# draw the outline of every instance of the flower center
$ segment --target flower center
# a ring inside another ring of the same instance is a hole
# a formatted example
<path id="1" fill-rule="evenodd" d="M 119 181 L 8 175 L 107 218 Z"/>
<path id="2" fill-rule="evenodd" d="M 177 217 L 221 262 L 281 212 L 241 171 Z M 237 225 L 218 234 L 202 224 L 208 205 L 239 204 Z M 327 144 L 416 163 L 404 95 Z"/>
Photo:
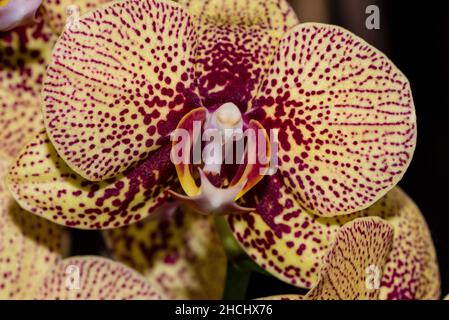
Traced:
<path id="1" fill-rule="evenodd" d="M 233 151 L 235 141 L 240 140 L 243 136 L 243 122 L 241 112 L 234 103 L 225 103 L 214 112 L 208 114 L 205 126 L 206 137 L 211 137 L 210 141 L 207 142 L 203 158 L 205 165 L 203 169 L 205 173 L 216 174 L 220 174 L 223 163 L 226 155 Z"/>
<path id="2" fill-rule="evenodd" d="M 180 183 L 186 195 L 170 191 L 177 200 L 204 214 L 227 214 L 247 212 L 253 210 L 239 206 L 236 201 L 262 179 L 263 175 L 267 172 L 269 165 L 268 160 L 263 163 L 256 157 L 263 149 L 265 158 L 269 160 L 270 143 L 265 130 L 259 122 L 253 120 L 245 124 L 241 113 L 234 103 L 225 103 L 213 112 L 203 108 L 194 109 L 182 118 L 172 136 L 172 161 L 174 162 Z M 233 176 L 223 175 L 223 164 L 232 167 Z M 220 187 L 210 181 L 214 176 L 220 183 Z"/>

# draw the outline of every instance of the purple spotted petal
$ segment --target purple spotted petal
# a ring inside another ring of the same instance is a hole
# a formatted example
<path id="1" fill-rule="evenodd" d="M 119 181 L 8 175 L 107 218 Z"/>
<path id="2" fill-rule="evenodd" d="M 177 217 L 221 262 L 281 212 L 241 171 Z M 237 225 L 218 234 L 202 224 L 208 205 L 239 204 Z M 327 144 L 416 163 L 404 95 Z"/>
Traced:
<path id="1" fill-rule="evenodd" d="M 80 256 L 66 259 L 56 264 L 54 268 L 48 272 L 34 298 L 38 300 L 158 300 L 164 297 L 161 293 L 158 287 L 148 282 L 139 274 L 135 271 L 117 262 L 103 258 L 91 256 Z"/>
<path id="2" fill-rule="evenodd" d="M 335 241 L 330 250 L 323 259 L 322 265 L 320 271 L 320 278 L 316 286 L 306 295 L 306 299 L 315 300 L 376 300 L 379 295 L 379 291 L 376 287 L 376 280 L 367 279 L 367 274 L 366 270 L 369 268 L 377 268 L 381 272 L 392 246 L 393 238 L 393 228 L 385 221 L 379 218 L 372 217 L 355 219 L 342 227 L 336 237 Z"/>
<path id="3" fill-rule="evenodd" d="M 280 167 L 285 183 L 293 193 L 296 200 L 313 212 L 322 216 L 331 216 L 354 212 L 368 207 L 392 188 L 401 179 L 411 160 L 416 142 L 416 119 L 411 90 L 407 79 L 386 56 L 356 36 L 339 27 L 321 24 L 307 23 L 298 26 L 282 39 L 280 48 L 255 102 L 254 116 L 258 117 L 266 129 L 278 128 L 280 145 L 279 155 Z"/>
<path id="4" fill-rule="evenodd" d="M 252 190 L 244 196 L 245 206 L 255 207 L 257 212 L 240 215 L 228 216 L 229 225 L 235 236 L 249 256 L 260 266 L 283 281 L 299 287 L 310 288 L 317 282 L 320 263 L 324 253 L 326 252 L 338 229 L 334 219 L 329 219 L 329 231 L 325 222 L 321 223 L 318 217 L 309 213 L 300 207 L 282 183 L 281 178 L 278 174 L 270 177 L 266 177 Z"/>
<path id="5" fill-rule="evenodd" d="M 329 250 L 342 225 L 358 217 L 373 216 L 381 217 L 391 224 L 394 229 L 394 238 L 393 247 L 386 264 L 380 290 L 380 299 L 435 299 L 439 297 L 440 284 L 438 266 L 433 243 L 428 228 L 420 211 L 405 193 L 398 188 L 393 189 L 371 207 L 362 211 L 349 215 L 326 218 L 320 217 L 310 213 L 299 206 L 282 182 L 280 177 L 274 176 L 263 181 L 245 197 L 246 205 L 255 206 L 257 213 L 229 216 L 228 220 L 234 235 L 251 258 L 262 267 L 281 280 L 300 287 L 311 288 L 317 283 L 321 262 L 325 253 Z M 250 198 L 257 195 L 260 200 L 253 204 Z"/>
<path id="6" fill-rule="evenodd" d="M 272 29 L 281 29 L 284 33 L 292 27 L 299 23 L 298 19 L 294 11 L 290 6 L 288 2 L 284 0 L 177 0 L 175 1 L 187 8 L 191 14 L 195 16 L 200 22 L 209 21 L 216 23 L 218 25 L 237 25 L 254 26 L 256 25 Z"/>
<path id="7" fill-rule="evenodd" d="M 77 27 L 65 30 L 54 48 L 52 60 L 47 72 L 43 90 L 43 110 L 47 131 L 57 151 L 72 169 L 82 176 L 92 181 L 103 180 L 117 175 L 158 148 L 174 128 L 186 110 L 195 105 L 195 98 L 190 90 L 193 84 L 194 68 L 192 61 L 196 38 L 195 29 L 187 12 L 174 2 L 150 0 L 125 0 L 108 4 L 83 16 Z"/>
<path id="8" fill-rule="evenodd" d="M 297 17 L 286 1 L 282 0 L 210 0 L 206 1 L 196 0 L 180 0 L 179 3 L 187 7 L 190 13 L 195 16 L 198 22 L 199 44 L 197 53 L 196 76 L 198 80 L 200 93 L 204 107 L 213 108 L 228 102 L 233 102 L 243 111 L 247 110 L 259 84 L 263 74 L 267 71 L 269 62 L 277 47 L 280 39 L 287 30 L 298 23 Z"/>
<path id="9" fill-rule="evenodd" d="M 109 230 L 103 232 L 112 253 L 115 258 L 139 271 L 152 283 L 157 283 L 162 289 L 164 294 L 171 299 L 221 299 L 224 291 L 226 268 L 226 257 L 215 229 L 212 217 L 200 215 L 184 208 L 178 210 L 173 204 L 172 207 L 160 207 L 159 215 L 123 228 Z"/>
<path id="10" fill-rule="evenodd" d="M 0 300 L 32 299 L 40 283 L 51 268 L 56 263 L 69 253 L 70 242 L 65 229 L 57 225 L 33 215 L 21 209 L 10 194 L 4 183 L 4 178 L 11 160 L 2 156 L 0 160 Z"/>
<path id="11" fill-rule="evenodd" d="M 0 32 L 0 128 L 0 152 L 14 158 L 24 144 L 44 127 L 41 114 L 40 95 L 44 73 L 51 55 L 51 49 L 56 40 L 56 36 L 52 34 L 51 30 L 43 23 L 42 16 L 38 15 L 36 23 L 31 26 L 17 28 L 8 32 Z"/>
<path id="12" fill-rule="evenodd" d="M 120 227 L 143 219 L 149 215 L 169 197 L 167 191 L 177 184 L 176 175 L 174 168 L 170 160 L 170 145 L 163 147 L 151 153 L 146 160 L 116 177 L 100 182 L 92 182 L 83 178 L 70 169 L 58 155 L 44 131 L 32 142 L 25 147 L 10 170 L 8 178 L 9 188 L 21 206 L 31 212 L 62 225 L 83 229 L 104 229 Z"/>
<path id="13" fill-rule="evenodd" d="M 376 286 L 380 283 L 381 272 L 391 249 L 393 238 L 393 228 L 385 221 L 376 217 L 368 217 L 366 218 L 358 218 L 344 225 L 339 231 L 332 246 L 323 258 L 318 283 L 305 295 L 283 295 L 267 297 L 261 300 L 377 300 L 380 292 Z M 374 272 L 378 268 L 377 278 L 375 273 L 369 274 L 367 270 Z"/>
<path id="14" fill-rule="evenodd" d="M 367 210 L 368 213 L 376 212 L 389 222 L 393 227 L 395 231 L 393 247 L 383 271 L 381 286 L 380 299 L 416 300 L 439 299 L 441 294 L 440 273 L 435 249 L 429 229 L 425 220 L 419 209 L 410 197 L 400 189 L 396 188 L 391 191 L 371 209 Z"/>
<path id="15" fill-rule="evenodd" d="M 43 0 L 0 0 L 0 32 L 4 31 L 8 31 L 21 26 L 26 26 L 34 23 L 36 18 L 36 13 L 42 1 Z"/>

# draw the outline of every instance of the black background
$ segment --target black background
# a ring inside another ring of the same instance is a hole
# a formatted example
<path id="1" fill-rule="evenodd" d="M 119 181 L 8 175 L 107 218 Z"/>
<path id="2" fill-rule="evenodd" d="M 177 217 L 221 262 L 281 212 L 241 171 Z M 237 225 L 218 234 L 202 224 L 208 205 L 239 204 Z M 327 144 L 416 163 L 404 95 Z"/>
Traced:
<path id="1" fill-rule="evenodd" d="M 449 213 L 447 200 L 449 200 L 449 132 L 449 17 L 447 9 L 441 2 L 426 1 L 422 2 L 414 1 L 406 5 L 396 1 L 389 1 L 388 21 L 391 29 L 391 44 L 390 55 L 393 60 L 410 80 L 416 107 L 418 124 L 418 143 L 412 163 L 406 175 L 400 184 L 403 188 L 415 201 L 421 209 L 427 220 L 436 246 L 442 280 L 442 288 L 443 296 L 449 292 Z"/>

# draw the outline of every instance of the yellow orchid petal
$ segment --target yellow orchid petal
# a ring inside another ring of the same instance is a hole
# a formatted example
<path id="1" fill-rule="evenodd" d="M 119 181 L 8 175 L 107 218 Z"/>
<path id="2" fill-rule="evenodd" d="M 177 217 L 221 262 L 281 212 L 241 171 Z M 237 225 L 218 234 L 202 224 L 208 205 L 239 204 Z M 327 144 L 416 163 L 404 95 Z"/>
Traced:
<path id="1" fill-rule="evenodd" d="M 56 40 L 56 36 L 44 24 L 39 14 L 36 23 L 31 26 L 18 28 L 12 31 L 0 33 L 0 125 L 2 129 L 0 133 L 0 151 L 12 157 L 16 156 L 18 152 L 29 139 L 43 128 L 40 100 L 40 93 L 45 69 L 50 59 L 52 47 Z"/>
<path id="2" fill-rule="evenodd" d="M 281 28 L 285 33 L 290 28 L 299 23 L 297 16 L 286 0 L 210 0 L 206 1 L 202 0 L 177 0 L 177 2 L 186 7 L 192 15 L 195 15 L 201 21 L 208 20 L 220 25 L 239 25 L 252 26 L 256 25 L 274 29 Z"/>
<path id="3" fill-rule="evenodd" d="M 383 269 L 392 246 L 393 240 L 393 229 L 389 223 L 379 217 L 367 217 L 365 218 L 357 218 L 341 227 L 330 249 L 324 256 L 320 269 L 320 276 L 316 285 L 305 295 L 281 295 L 262 298 L 263 300 L 376 300 L 379 296 L 379 289 Z M 366 271 L 372 269 L 377 270 L 377 274 L 370 274 Z M 370 276 L 378 278 L 369 279 Z"/>
<path id="4" fill-rule="evenodd" d="M 385 220 L 375 217 L 369 217 L 365 218 L 358 218 L 346 224 L 340 229 L 330 250 L 324 257 L 320 270 L 320 278 L 316 286 L 308 292 L 305 298 L 309 300 L 353 300 L 357 299 L 366 300 L 366 299 L 373 300 L 377 299 L 379 295 L 379 289 L 376 285 L 376 280 L 380 286 L 381 271 L 385 263 L 390 252 L 393 240 L 393 229 Z M 371 267 L 376 268 L 379 272 L 377 275 L 379 279 L 369 279 L 366 270 Z"/>
<path id="5" fill-rule="evenodd" d="M 250 108 L 252 99 L 257 91 L 263 74 L 268 71 L 268 66 L 283 34 L 299 22 L 294 12 L 285 0 L 211 0 L 207 1 L 197 0 L 179 0 L 178 2 L 187 8 L 197 21 L 199 39 L 196 54 L 196 69 L 199 91 L 204 107 L 209 108 L 215 108 L 232 101 L 243 112 Z"/>
<path id="6" fill-rule="evenodd" d="M 221 299 L 224 291 L 226 268 L 226 257 L 222 247 L 211 216 L 203 216 L 186 209 L 168 208 L 160 208 L 160 215 L 123 228 L 104 231 L 104 235 L 112 253 L 115 258 L 139 271 L 152 283 L 156 283 L 162 288 L 165 295 L 171 299 Z"/>
<path id="7" fill-rule="evenodd" d="M 70 169 L 57 153 L 47 136 L 45 132 L 41 132 L 35 139 L 24 148 L 16 161 L 11 167 L 8 177 L 8 184 L 14 196 L 22 207 L 33 213 L 59 224 L 82 229 L 104 229 L 120 227 L 143 219 L 149 215 L 169 197 L 167 190 L 177 183 L 175 170 L 170 160 L 170 145 L 163 147 L 149 155 L 147 159 L 139 164 L 114 178 L 100 182 L 91 182 L 83 178 Z"/>
<path id="8" fill-rule="evenodd" d="M 7 189 L 3 181 L 11 161 L 3 156 L 0 160 L 0 276 L 0 299 L 31 299 L 48 270 L 64 256 L 68 254 L 70 244 L 68 236 L 64 228 L 33 215 L 23 210 L 17 205 Z"/>
<path id="9" fill-rule="evenodd" d="M 158 287 L 148 282 L 138 273 L 122 264 L 105 258 L 90 256 L 81 256 L 79 257 L 72 257 L 61 261 L 57 264 L 47 274 L 37 292 L 34 298 L 38 300 L 158 300 L 164 297 L 161 293 Z"/>
<path id="10" fill-rule="evenodd" d="M 28 26 L 35 23 L 36 18 L 36 14 L 40 5 L 43 0 L 0 0 L 0 32 L 9 31 L 22 26 Z"/>
<path id="11" fill-rule="evenodd" d="M 339 217 L 324 219 L 309 213 L 300 207 L 283 183 L 278 174 L 270 177 L 265 177 L 255 189 L 250 191 L 243 199 L 248 201 L 252 197 L 258 200 L 254 203 L 250 202 L 243 205 L 255 207 L 257 212 L 240 215 L 229 216 L 228 220 L 230 227 L 236 238 L 252 259 L 264 269 L 280 279 L 293 285 L 306 288 L 310 288 L 317 282 L 320 262 L 324 254 L 329 248 L 340 226 L 351 219 L 351 216 L 344 219 Z"/>
<path id="12" fill-rule="evenodd" d="M 383 272 L 381 288 L 380 299 L 398 299 L 402 300 L 409 299 L 417 299 L 421 300 L 434 299 L 439 299 L 441 294 L 440 281 L 440 275 L 435 248 L 432 239 L 430 231 L 425 220 L 418 207 L 408 195 L 400 189 L 396 188 L 391 191 L 372 208 L 365 212 L 381 216 L 391 224 L 395 231 L 393 247 Z"/>
<path id="13" fill-rule="evenodd" d="M 394 230 L 393 248 L 389 257 L 382 280 L 380 299 L 436 299 L 439 295 L 440 280 L 434 246 L 428 228 L 420 211 L 407 195 L 398 188 L 393 189 L 371 207 L 354 214 L 329 218 L 318 217 L 301 208 L 294 199 L 279 177 L 274 176 L 262 181 L 260 186 L 248 196 L 259 196 L 255 204 L 251 202 L 245 203 L 256 208 L 257 213 L 238 215 L 228 217 L 229 224 L 236 238 L 251 258 L 263 268 L 282 280 L 300 287 L 311 288 L 317 283 L 321 263 L 324 253 L 328 251 L 342 225 L 358 217 L 375 216 L 383 218 L 393 226 Z"/>
<path id="14" fill-rule="evenodd" d="M 194 76 L 193 54 L 197 39 L 193 23 L 188 13 L 175 2 L 163 0 L 125 0 L 109 3 L 86 14 L 79 20 L 79 28 L 69 29 L 62 34 L 54 48 L 51 62 L 47 71 L 43 89 L 43 111 L 47 132 L 58 153 L 72 169 L 85 178 L 96 182 L 116 176 L 146 157 L 161 146 L 182 117 L 198 101 L 193 92 Z"/>
<path id="15" fill-rule="evenodd" d="M 281 41 L 279 49 L 254 103 L 254 112 L 264 127 L 268 129 L 279 129 L 279 168 L 284 181 L 300 204 L 316 214 L 327 217 L 351 213 L 368 207 L 384 195 L 399 182 L 411 161 L 416 143 L 416 117 L 412 94 L 408 80 L 385 55 L 345 29 L 336 26 L 314 23 L 303 23 L 292 29 Z"/>

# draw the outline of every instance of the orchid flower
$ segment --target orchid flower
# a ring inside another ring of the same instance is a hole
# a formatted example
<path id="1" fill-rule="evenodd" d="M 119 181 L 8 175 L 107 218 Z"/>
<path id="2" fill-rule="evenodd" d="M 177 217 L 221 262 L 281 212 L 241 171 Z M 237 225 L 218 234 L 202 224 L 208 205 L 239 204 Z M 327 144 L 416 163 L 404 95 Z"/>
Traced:
<path id="1" fill-rule="evenodd" d="M 36 112 L 27 120 L 19 111 L 5 126 L 11 129 L 2 141 L 13 141 L 14 148 L 8 152 L 13 156 L 31 133 L 36 137 L 23 148 L 9 171 L 7 182 L 12 194 L 23 209 L 58 224 L 79 229 L 102 229 L 114 257 L 141 272 L 170 298 L 219 298 L 222 293 L 226 259 L 213 226 L 214 215 L 226 215 L 231 230 L 251 259 L 278 278 L 297 286 L 312 289 L 319 281 L 320 267 L 327 263 L 323 258 L 345 230 L 344 224 L 365 215 L 382 217 L 369 223 L 389 234 L 388 222 L 395 233 L 386 264 L 379 260 L 385 270 L 380 298 L 433 298 L 439 294 L 439 281 L 433 245 L 425 223 L 418 210 L 402 192 L 395 189 L 387 194 L 400 180 L 410 163 L 416 142 L 416 122 L 413 101 L 408 81 L 387 57 L 361 39 L 340 27 L 314 23 L 300 24 L 286 1 L 213 0 L 205 1 L 125 0 L 108 3 L 81 16 L 75 28 L 66 28 L 56 42 L 55 34 L 63 30 L 63 11 L 49 0 L 43 2 L 43 18 L 32 38 L 48 30 L 44 48 L 35 52 L 40 62 L 32 65 L 40 71 L 27 74 L 0 71 L 2 108 L 15 111 L 20 104 L 35 112 L 41 84 L 45 131 L 39 131 L 40 118 Z M 269 150 L 269 158 L 276 158 L 280 165 L 274 171 L 263 162 L 249 163 L 250 149 L 246 148 L 242 164 L 227 166 L 223 157 L 213 164 L 172 163 L 178 144 L 169 140 L 177 129 L 184 129 L 191 136 L 182 145 L 189 161 L 193 148 L 195 122 L 199 122 L 203 131 L 210 129 L 241 131 L 261 130 L 266 133 L 253 141 L 259 149 Z M 30 133 L 20 139 L 9 134 L 22 125 L 31 127 Z M 182 278 L 188 285 L 180 286 L 173 280 Z M 49 65 L 42 82 L 43 66 Z M 21 94 L 7 95 L 13 88 Z M 380 242 L 387 244 L 391 240 L 381 237 Z M 268 133 L 278 131 L 277 140 Z M 415 259 L 403 261 L 410 253 Z M 16 62 L 20 71 L 23 63 Z"/>
<path id="2" fill-rule="evenodd" d="M 35 24 L 30 26 L 17 28 L 9 32 L 0 32 L 0 125 L 3 129 L 0 133 L 0 150 L 7 156 L 15 158 L 19 151 L 27 141 L 44 128 L 40 108 L 40 92 L 45 69 L 51 56 L 51 49 L 57 38 L 43 22 L 42 15 L 38 13 Z"/>
<path id="3" fill-rule="evenodd" d="M 354 300 L 359 299 L 370 300 L 374 300 L 378 298 L 380 292 L 376 287 L 376 280 L 367 283 L 366 266 L 379 266 L 385 264 L 393 242 L 393 235 L 394 231 L 389 223 L 377 217 L 366 217 L 352 220 L 343 226 L 339 231 L 332 246 L 323 258 L 319 279 L 312 289 L 305 295 L 280 295 L 263 298 L 260 300 Z"/>
<path id="4" fill-rule="evenodd" d="M 76 6 L 81 14 L 106 0 L 80 0 L 72 1 L 60 0 L 56 1 L 52 0 L 36 1 L 8 0 L 0 2 L 0 15 L 3 11 L 13 26 L 19 26 L 5 33 L 8 28 L 0 27 L 0 125 L 3 129 L 0 133 L 0 149 L 9 156 L 14 158 L 26 142 L 44 128 L 41 112 L 40 95 L 45 71 L 51 58 L 52 49 L 59 35 L 63 30 L 67 21 L 67 8 L 70 3 Z M 17 15 L 25 11 L 33 12 L 33 19 L 24 26 Z M 7 20 L 0 16 L 2 23 Z M 42 2 L 41 7 L 37 9 L 40 2 Z M 7 7 L 9 12 L 4 11 Z"/>

